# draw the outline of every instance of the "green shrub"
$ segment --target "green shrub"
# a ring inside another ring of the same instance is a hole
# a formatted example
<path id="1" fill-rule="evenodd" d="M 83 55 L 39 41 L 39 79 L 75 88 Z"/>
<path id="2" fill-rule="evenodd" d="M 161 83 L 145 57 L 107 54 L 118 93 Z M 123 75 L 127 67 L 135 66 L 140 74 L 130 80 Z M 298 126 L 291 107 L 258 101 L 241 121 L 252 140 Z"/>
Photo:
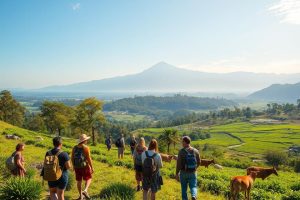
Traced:
<path id="1" fill-rule="evenodd" d="M 294 170 L 296 173 L 300 173 L 300 160 L 296 160 L 294 166 Z"/>
<path id="2" fill-rule="evenodd" d="M 287 194 L 282 196 L 282 200 L 299 200 L 300 198 L 300 192 L 298 191 L 296 192 L 291 192 Z"/>
<path id="3" fill-rule="evenodd" d="M 47 146 L 45 145 L 40 143 L 36 143 L 35 146 L 38 147 L 45 148 Z"/>
<path id="4" fill-rule="evenodd" d="M 291 190 L 296 191 L 300 191 L 300 183 L 298 182 L 299 183 L 294 183 L 294 184 L 290 186 Z"/>
<path id="5" fill-rule="evenodd" d="M 279 193 L 283 194 L 287 192 L 287 189 L 285 185 L 277 181 L 259 181 L 255 183 L 254 188 L 262 189 L 262 190 L 274 193 Z"/>
<path id="6" fill-rule="evenodd" d="M 256 189 L 252 191 L 251 192 L 251 198 L 254 200 L 270 200 L 275 198 L 271 198 L 275 196 L 273 193 L 269 193 L 261 189 Z"/>
<path id="7" fill-rule="evenodd" d="M 34 168 L 30 168 L 26 170 L 26 177 L 29 179 L 33 179 L 34 178 L 36 174 L 36 170 Z"/>
<path id="8" fill-rule="evenodd" d="M 205 191 L 209 191 L 211 193 L 216 195 L 225 194 L 226 190 L 228 190 L 228 182 L 227 185 L 224 181 L 216 180 L 212 180 L 214 179 L 210 180 L 206 179 L 202 181 L 202 189 Z"/>
<path id="9" fill-rule="evenodd" d="M 13 178 L 9 180 L 1 187 L 0 192 L 0 199 L 11 200 L 35 200 L 40 199 L 42 188 L 41 184 L 30 179 L 24 178 Z"/>
<path id="10" fill-rule="evenodd" d="M 116 166 L 124 166 L 125 164 L 123 161 L 119 160 L 117 161 L 115 161 L 114 164 Z"/>
<path id="11" fill-rule="evenodd" d="M 278 151 L 267 151 L 265 157 L 266 159 L 270 165 L 277 166 L 278 168 L 278 166 L 286 163 L 288 159 L 288 157 L 286 153 Z"/>
<path id="12" fill-rule="evenodd" d="M 100 198 L 103 199 L 127 200 L 131 200 L 135 198 L 135 190 L 128 185 L 120 183 L 113 183 L 108 186 L 102 189 L 102 190 L 100 194 Z"/>
<path id="13" fill-rule="evenodd" d="M 27 145 L 33 145 L 37 142 L 33 140 L 32 140 L 28 140 L 24 143 Z"/>
<path id="14" fill-rule="evenodd" d="M 101 155 L 100 151 L 98 150 L 91 150 L 91 154 Z"/>

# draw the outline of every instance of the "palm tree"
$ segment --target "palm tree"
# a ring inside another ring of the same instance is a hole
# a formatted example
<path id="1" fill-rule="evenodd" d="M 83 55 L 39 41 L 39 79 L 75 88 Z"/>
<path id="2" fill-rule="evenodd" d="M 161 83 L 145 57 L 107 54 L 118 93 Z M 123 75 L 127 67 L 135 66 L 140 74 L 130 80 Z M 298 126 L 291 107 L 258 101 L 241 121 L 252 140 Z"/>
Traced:
<path id="1" fill-rule="evenodd" d="M 165 129 L 162 134 L 159 138 L 159 140 L 163 143 L 167 145 L 167 150 L 169 154 L 170 146 L 173 142 L 172 134 L 172 130 L 168 129 Z"/>
<path id="2" fill-rule="evenodd" d="M 178 144 L 179 143 L 181 138 L 180 137 L 178 133 L 178 130 L 174 129 L 171 130 L 172 134 L 172 139 L 173 137 L 172 142 L 174 146 L 174 151 L 177 143 Z"/>

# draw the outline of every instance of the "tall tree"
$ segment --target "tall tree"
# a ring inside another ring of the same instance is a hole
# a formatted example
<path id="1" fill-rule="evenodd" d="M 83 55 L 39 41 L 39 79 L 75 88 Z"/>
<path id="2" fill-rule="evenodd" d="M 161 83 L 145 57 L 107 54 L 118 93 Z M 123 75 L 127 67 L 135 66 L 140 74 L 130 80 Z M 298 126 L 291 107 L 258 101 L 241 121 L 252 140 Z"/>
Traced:
<path id="1" fill-rule="evenodd" d="M 174 146 L 174 151 L 176 147 L 176 146 L 180 141 L 180 137 L 178 131 L 179 130 L 174 129 L 170 130 L 172 131 L 172 142 Z"/>
<path id="2" fill-rule="evenodd" d="M 25 109 L 20 103 L 15 100 L 9 91 L 5 90 L 2 90 L 0 94 L 0 120 L 2 120 L 11 124 L 18 126 L 22 126 L 24 122 Z"/>
<path id="3" fill-rule="evenodd" d="M 71 123 L 74 116 L 74 111 L 72 107 L 69 107 L 64 104 L 60 102 L 56 102 L 44 101 L 41 107 L 41 116 L 43 117 L 45 124 L 48 129 L 52 134 L 58 131 L 58 135 L 60 136 L 62 131 L 63 130 L 67 128 Z"/>
<path id="4" fill-rule="evenodd" d="M 167 151 L 169 154 L 170 150 L 170 146 L 173 142 L 173 138 L 171 137 L 173 137 L 172 130 L 170 129 L 165 129 L 162 134 L 161 136 L 160 134 L 159 141 L 160 141 L 164 144 L 167 145 Z"/>
<path id="5" fill-rule="evenodd" d="M 44 121 L 40 114 L 31 114 L 25 117 L 25 128 L 30 129 L 28 130 L 39 131 L 45 131 L 46 129 Z"/>
<path id="6" fill-rule="evenodd" d="M 82 101 L 76 108 L 76 115 L 75 126 L 79 127 L 84 130 L 87 131 L 91 131 L 92 133 L 92 137 L 93 145 L 95 145 L 95 139 L 96 141 L 95 135 L 95 131 L 104 124 L 105 120 L 105 118 L 102 112 L 103 102 L 93 97 L 92 98 L 88 98 Z"/>

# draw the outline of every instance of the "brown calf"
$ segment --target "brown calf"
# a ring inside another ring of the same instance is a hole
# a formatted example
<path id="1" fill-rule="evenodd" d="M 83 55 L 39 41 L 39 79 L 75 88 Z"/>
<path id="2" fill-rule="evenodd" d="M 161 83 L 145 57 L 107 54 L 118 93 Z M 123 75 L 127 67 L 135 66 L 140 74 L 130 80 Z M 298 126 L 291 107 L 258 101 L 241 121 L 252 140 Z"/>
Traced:
<path id="1" fill-rule="evenodd" d="M 247 170 L 247 175 L 248 175 L 252 172 L 256 172 L 257 174 L 256 178 L 261 178 L 263 180 L 265 179 L 272 174 L 275 174 L 277 177 L 278 175 L 277 171 L 275 167 L 271 168 L 256 167 L 252 166 L 253 167 L 248 167 Z"/>
<path id="2" fill-rule="evenodd" d="M 162 160 L 162 161 L 167 162 L 171 162 L 171 161 L 173 158 L 173 156 L 171 155 L 160 153 Z"/>
<path id="3" fill-rule="evenodd" d="M 250 191 L 252 187 L 256 177 L 256 172 L 251 172 L 250 175 L 244 176 L 238 176 L 232 177 L 230 184 L 230 187 L 231 195 L 229 199 L 237 200 L 238 198 L 238 194 L 241 192 L 245 192 L 245 198 L 246 200 L 250 200 Z"/>
<path id="4" fill-rule="evenodd" d="M 209 168 L 207 167 L 211 164 L 215 164 L 214 159 L 210 160 L 205 159 L 201 159 L 200 167 L 201 166 L 205 166 L 205 168 Z"/>

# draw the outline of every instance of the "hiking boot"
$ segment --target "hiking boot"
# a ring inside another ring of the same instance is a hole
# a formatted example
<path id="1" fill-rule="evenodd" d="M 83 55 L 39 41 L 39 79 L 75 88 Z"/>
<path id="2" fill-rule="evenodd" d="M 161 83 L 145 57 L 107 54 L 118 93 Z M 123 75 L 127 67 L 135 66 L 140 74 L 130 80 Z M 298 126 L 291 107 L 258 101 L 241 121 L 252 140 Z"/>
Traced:
<path id="1" fill-rule="evenodd" d="M 192 200 L 196 200 L 196 197 L 192 197 Z"/>
<path id="2" fill-rule="evenodd" d="M 140 191 L 141 190 L 141 186 L 139 184 L 137 187 L 137 191 Z"/>
<path id="3" fill-rule="evenodd" d="M 90 199 L 90 198 L 89 194 L 85 191 L 82 192 L 82 193 L 85 197 L 86 199 Z"/>

